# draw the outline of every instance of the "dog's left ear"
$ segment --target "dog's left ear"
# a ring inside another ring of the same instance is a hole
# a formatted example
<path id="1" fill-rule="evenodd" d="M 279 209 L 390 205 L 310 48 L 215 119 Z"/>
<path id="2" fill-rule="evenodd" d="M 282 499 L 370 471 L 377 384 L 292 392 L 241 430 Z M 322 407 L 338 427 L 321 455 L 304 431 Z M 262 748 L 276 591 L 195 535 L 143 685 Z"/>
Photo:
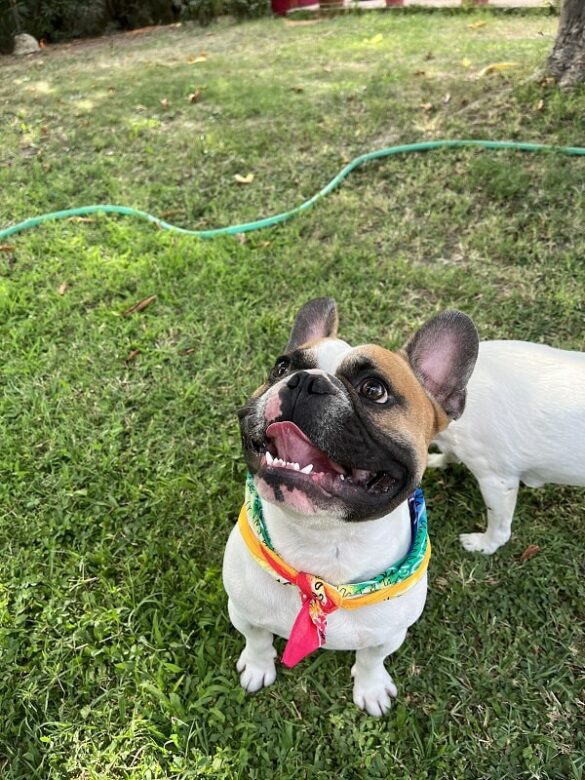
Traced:
<path id="1" fill-rule="evenodd" d="M 426 390 L 440 405 L 451 419 L 457 419 L 463 412 L 465 405 L 467 383 L 472 373 L 478 355 L 479 337 L 473 321 L 465 314 L 456 310 L 442 312 L 424 324 L 407 343 L 403 349 L 416 376 Z"/>
<path id="2" fill-rule="evenodd" d="M 294 350 L 303 344 L 327 337 L 333 338 L 337 335 L 338 323 L 338 317 L 336 303 L 333 298 L 323 297 L 308 301 L 298 312 L 286 349 L 287 352 Z"/>

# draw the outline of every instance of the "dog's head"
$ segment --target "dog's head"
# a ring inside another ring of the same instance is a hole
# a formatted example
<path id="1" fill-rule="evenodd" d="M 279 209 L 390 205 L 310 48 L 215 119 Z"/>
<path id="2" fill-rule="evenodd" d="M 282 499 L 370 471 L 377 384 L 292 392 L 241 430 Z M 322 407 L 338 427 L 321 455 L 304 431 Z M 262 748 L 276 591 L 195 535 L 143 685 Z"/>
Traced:
<path id="1" fill-rule="evenodd" d="M 265 383 L 258 389 L 239 413 L 245 458 L 261 497 L 297 513 L 333 516 L 349 521 L 361 521 L 384 516 L 406 499 L 420 480 L 426 465 L 428 446 L 436 434 L 463 413 L 467 383 L 474 366 L 478 349 L 478 335 L 472 321 L 460 311 L 446 311 L 427 322 L 397 353 L 373 344 L 354 348 L 337 337 L 338 319 L 335 301 L 327 297 L 310 301 L 299 311 L 286 349 L 277 359 Z"/>

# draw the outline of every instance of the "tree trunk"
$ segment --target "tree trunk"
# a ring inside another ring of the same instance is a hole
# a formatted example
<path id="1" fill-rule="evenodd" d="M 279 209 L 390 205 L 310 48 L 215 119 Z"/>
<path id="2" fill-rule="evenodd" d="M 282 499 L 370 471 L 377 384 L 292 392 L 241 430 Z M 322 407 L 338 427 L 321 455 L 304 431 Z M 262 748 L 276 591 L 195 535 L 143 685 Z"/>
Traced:
<path id="1" fill-rule="evenodd" d="M 564 0 L 555 44 L 548 61 L 549 70 L 561 86 L 569 86 L 585 82 L 585 0 Z"/>

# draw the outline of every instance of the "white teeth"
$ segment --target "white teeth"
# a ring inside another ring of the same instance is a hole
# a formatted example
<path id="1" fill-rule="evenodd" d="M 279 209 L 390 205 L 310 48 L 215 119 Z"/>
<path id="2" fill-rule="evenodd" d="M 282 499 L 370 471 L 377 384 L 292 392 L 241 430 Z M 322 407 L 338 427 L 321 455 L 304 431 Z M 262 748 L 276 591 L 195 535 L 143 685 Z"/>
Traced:
<path id="1" fill-rule="evenodd" d="M 272 456 L 272 455 L 267 449 L 265 456 L 266 464 L 273 468 L 286 468 L 308 474 L 312 472 L 313 468 L 313 464 L 309 464 L 303 468 L 301 468 L 299 463 L 295 462 L 287 462 L 280 458 Z"/>

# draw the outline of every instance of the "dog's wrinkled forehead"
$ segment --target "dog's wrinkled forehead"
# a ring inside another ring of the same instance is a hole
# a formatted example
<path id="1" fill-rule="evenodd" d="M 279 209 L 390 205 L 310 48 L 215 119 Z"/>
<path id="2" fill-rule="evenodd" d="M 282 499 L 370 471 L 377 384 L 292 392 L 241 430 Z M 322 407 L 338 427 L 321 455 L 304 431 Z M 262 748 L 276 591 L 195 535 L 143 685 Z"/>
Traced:
<path id="1" fill-rule="evenodd" d="M 340 339 L 334 338 L 324 338 L 311 345 L 308 350 L 312 355 L 316 368 L 331 374 L 335 374 L 344 360 L 353 350 L 351 346 L 346 342 Z"/>
<path id="2" fill-rule="evenodd" d="M 388 376 L 398 371 L 401 380 L 416 384 L 416 380 L 406 361 L 396 354 L 381 347 L 370 345 L 353 347 L 345 341 L 337 337 L 338 319 L 334 300 L 325 298 L 311 301 L 303 307 L 298 315 L 286 348 L 286 354 L 290 360 L 290 370 L 319 370 L 332 375 L 351 375 L 368 370 Z"/>
<path id="3" fill-rule="evenodd" d="M 324 338 L 307 345 L 299 354 L 299 368 L 302 362 L 307 369 L 313 368 L 332 375 L 350 378 L 360 375 L 373 374 L 384 378 L 397 397 L 406 396 L 423 404 L 425 396 L 409 364 L 400 354 L 388 350 L 380 346 L 370 344 L 353 347 L 343 340 L 336 338 Z"/>

